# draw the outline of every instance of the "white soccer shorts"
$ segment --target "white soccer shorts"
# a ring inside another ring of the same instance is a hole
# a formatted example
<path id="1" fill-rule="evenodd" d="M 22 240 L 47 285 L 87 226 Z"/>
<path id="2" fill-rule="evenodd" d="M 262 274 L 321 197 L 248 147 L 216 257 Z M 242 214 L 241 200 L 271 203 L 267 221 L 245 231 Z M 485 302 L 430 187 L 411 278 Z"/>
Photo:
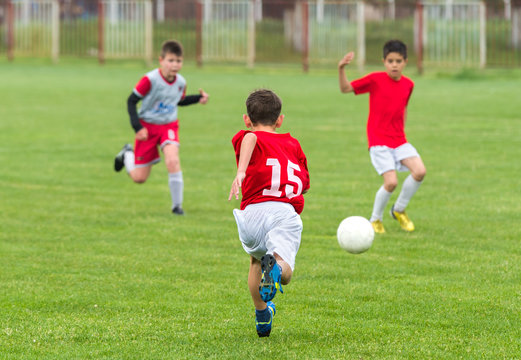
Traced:
<path id="1" fill-rule="evenodd" d="M 293 270 L 295 266 L 295 258 L 300 246 L 303 226 L 301 219 L 291 204 L 273 201 L 248 205 L 243 211 L 234 208 L 233 212 L 237 225 L 240 240 L 245 251 L 250 255 L 259 260 L 264 254 L 278 254 Z"/>
<path id="2" fill-rule="evenodd" d="M 401 163 L 401 160 L 413 157 L 420 157 L 416 149 L 409 143 L 406 143 L 394 149 L 386 146 L 372 146 L 369 150 L 371 161 L 375 169 L 378 173 L 380 175 L 388 171 L 394 170 L 401 171 L 408 171 L 408 168 Z"/>

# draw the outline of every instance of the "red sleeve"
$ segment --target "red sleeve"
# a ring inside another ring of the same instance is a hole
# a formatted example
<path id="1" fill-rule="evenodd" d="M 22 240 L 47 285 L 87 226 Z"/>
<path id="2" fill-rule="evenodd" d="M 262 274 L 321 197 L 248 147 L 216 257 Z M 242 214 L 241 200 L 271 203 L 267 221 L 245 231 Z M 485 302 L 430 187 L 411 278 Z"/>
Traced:
<path id="1" fill-rule="evenodd" d="M 373 80 L 371 74 L 369 74 L 359 79 L 352 81 L 351 84 L 356 95 L 365 93 L 370 92 L 371 89 L 373 84 Z"/>
<path id="2" fill-rule="evenodd" d="M 232 144 L 234 148 L 236 156 L 236 161 L 238 165 L 238 163 L 240 155 L 240 150 L 242 142 L 243 139 L 247 132 L 249 132 L 250 131 L 240 130 L 232 139 Z"/>
<path id="3" fill-rule="evenodd" d="M 143 97 L 150 91 L 151 87 L 151 83 L 148 77 L 144 76 L 136 85 L 134 89 L 134 91 L 138 96 Z"/>

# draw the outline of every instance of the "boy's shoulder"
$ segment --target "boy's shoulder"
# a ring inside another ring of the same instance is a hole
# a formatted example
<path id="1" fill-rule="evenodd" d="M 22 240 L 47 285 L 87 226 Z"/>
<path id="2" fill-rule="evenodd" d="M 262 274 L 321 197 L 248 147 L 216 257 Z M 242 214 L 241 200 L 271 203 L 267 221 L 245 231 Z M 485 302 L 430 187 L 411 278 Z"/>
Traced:
<path id="1" fill-rule="evenodd" d="M 252 132 L 248 130 L 240 130 L 234 135 L 231 141 L 234 147 L 237 147 L 240 142 L 242 142 L 242 140 L 246 134 Z"/>
<path id="2" fill-rule="evenodd" d="M 255 133 L 259 141 L 266 143 L 273 144 L 270 146 L 280 146 L 288 149 L 295 148 L 300 148 L 300 142 L 288 132 L 286 133 L 275 133 L 260 131 Z"/>
<path id="3" fill-rule="evenodd" d="M 151 78 L 157 76 L 161 76 L 159 68 L 155 68 L 147 72 L 144 76 Z"/>
<path id="4" fill-rule="evenodd" d="M 402 74 L 401 80 L 402 80 L 407 83 L 414 84 L 414 81 L 410 78 Z"/>
<path id="5" fill-rule="evenodd" d="M 263 141 L 294 141 L 298 143 L 298 140 L 289 133 L 277 133 L 262 131 L 241 130 L 236 133 L 232 139 L 232 143 L 236 144 L 236 143 L 244 138 L 248 133 L 252 133 L 256 136 L 258 140 Z"/>
<path id="6" fill-rule="evenodd" d="M 377 71 L 366 74 L 368 75 L 365 76 L 380 80 L 387 80 L 389 79 L 389 75 L 384 71 Z M 412 79 L 411 79 L 405 75 L 402 74 L 400 80 L 401 81 L 411 83 L 413 83 Z"/>
<path id="7" fill-rule="evenodd" d="M 364 77 L 379 79 L 384 79 L 388 76 L 386 72 L 384 71 L 373 71 L 375 72 L 371 72 L 365 75 Z"/>
<path id="8" fill-rule="evenodd" d="M 186 83 L 186 80 L 184 76 L 179 73 L 177 73 L 176 76 L 176 81 L 180 81 L 181 82 Z"/>

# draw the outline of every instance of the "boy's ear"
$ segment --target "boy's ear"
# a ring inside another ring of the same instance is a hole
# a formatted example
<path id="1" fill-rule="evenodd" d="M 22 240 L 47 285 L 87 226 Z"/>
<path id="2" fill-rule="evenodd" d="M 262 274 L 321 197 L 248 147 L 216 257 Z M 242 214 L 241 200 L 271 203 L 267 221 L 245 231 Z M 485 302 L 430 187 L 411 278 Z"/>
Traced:
<path id="1" fill-rule="evenodd" d="M 284 115 L 283 114 L 279 115 L 279 116 L 276 122 L 276 128 L 280 128 L 282 124 L 284 119 Z"/>
<path id="2" fill-rule="evenodd" d="M 251 120 L 247 114 L 243 114 L 243 118 L 245 125 L 247 128 L 251 128 L 253 125 L 251 121 Z"/>

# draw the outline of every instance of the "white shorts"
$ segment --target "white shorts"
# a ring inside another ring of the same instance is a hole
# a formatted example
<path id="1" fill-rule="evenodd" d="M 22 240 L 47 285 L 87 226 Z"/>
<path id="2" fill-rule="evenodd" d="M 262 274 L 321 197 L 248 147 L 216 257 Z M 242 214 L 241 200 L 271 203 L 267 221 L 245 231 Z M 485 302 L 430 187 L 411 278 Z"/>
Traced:
<path id="1" fill-rule="evenodd" d="M 406 143 L 394 149 L 386 146 L 372 146 L 369 150 L 371 161 L 375 169 L 378 173 L 380 175 L 388 171 L 394 170 L 401 171 L 408 171 L 408 168 L 401 163 L 402 160 L 413 157 L 420 157 L 416 149 L 409 143 Z"/>
<path id="2" fill-rule="evenodd" d="M 263 255 L 277 253 L 293 270 L 295 266 L 295 258 L 300 246 L 303 226 L 300 216 L 296 212 L 291 204 L 280 202 L 264 202 L 249 205 L 243 210 L 234 209 L 233 212 L 237 225 L 240 240 L 245 251 L 253 257 L 259 260 Z"/>

